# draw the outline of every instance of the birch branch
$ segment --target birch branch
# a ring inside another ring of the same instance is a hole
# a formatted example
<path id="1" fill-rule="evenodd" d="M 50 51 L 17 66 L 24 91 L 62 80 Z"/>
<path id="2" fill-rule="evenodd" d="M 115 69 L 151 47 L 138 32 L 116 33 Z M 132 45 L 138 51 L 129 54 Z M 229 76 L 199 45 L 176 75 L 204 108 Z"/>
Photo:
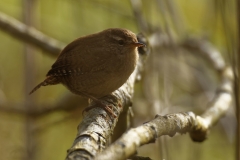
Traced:
<path id="1" fill-rule="evenodd" d="M 57 56 L 65 45 L 65 44 L 44 34 L 32 27 L 30 27 L 15 19 L 1 12 L 0 13 L 0 29 L 4 31 L 14 37 L 27 43 L 31 44 L 40 48 L 48 53 L 52 56 Z"/>
<path id="2" fill-rule="evenodd" d="M 207 134 L 209 130 L 226 112 L 229 108 L 232 102 L 232 90 L 233 76 L 231 68 L 226 68 L 222 75 L 223 79 L 219 91 L 216 95 L 214 100 L 208 110 L 200 116 L 195 115 L 193 112 L 170 114 L 163 116 L 157 115 L 153 120 L 142 125 L 136 128 L 131 129 L 115 142 L 102 152 L 96 155 L 95 160 L 122 160 L 127 158 L 136 153 L 137 148 L 142 145 L 150 143 L 155 141 L 159 136 L 166 135 L 173 136 L 177 133 L 183 134 L 189 132 L 192 139 L 196 141 L 200 142 L 206 139 Z"/>

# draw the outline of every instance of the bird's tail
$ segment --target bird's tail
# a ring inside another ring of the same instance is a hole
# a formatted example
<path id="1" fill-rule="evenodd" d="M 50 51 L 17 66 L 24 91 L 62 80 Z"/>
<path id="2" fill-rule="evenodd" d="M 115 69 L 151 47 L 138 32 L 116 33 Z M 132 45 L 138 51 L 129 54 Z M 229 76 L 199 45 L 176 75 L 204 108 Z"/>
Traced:
<path id="1" fill-rule="evenodd" d="M 33 89 L 29 94 L 30 95 L 31 94 L 40 88 L 41 86 L 54 85 L 59 83 L 59 81 L 56 77 L 52 76 L 48 76 L 46 79 L 35 87 Z"/>

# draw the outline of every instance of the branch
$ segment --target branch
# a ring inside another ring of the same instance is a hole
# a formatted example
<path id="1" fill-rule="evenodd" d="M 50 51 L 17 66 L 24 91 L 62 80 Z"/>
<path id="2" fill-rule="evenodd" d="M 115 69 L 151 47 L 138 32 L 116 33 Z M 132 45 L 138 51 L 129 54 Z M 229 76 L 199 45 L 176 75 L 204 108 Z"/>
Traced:
<path id="1" fill-rule="evenodd" d="M 182 47 L 186 49 L 191 52 L 196 52 L 197 50 L 199 54 L 212 64 L 213 68 L 218 71 L 223 71 L 226 66 L 225 62 L 219 51 L 210 44 L 212 43 L 206 42 L 208 41 L 198 39 L 190 38 L 186 40 L 181 44 L 181 48 Z"/>
<path id="2" fill-rule="evenodd" d="M 233 73 L 231 68 L 230 67 L 226 67 L 222 74 L 222 83 L 219 88 L 216 95 L 211 103 L 212 103 L 208 110 L 203 113 L 200 118 L 197 115 L 198 122 L 194 129 L 190 134 L 191 138 L 195 141 L 201 142 L 206 139 L 207 133 L 207 132 L 210 128 L 211 127 L 218 122 L 220 118 L 222 118 L 229 109 L 232 103 L 233 99 L 232 92 L 233 94 Z"/>
<path id="3" fill-rule="evenodd" d="M 126 83 L 121 87 L 117 90 L 112 93 L 113 95 L 102 98 L 101 100 L 106 106 L 111 106 L 114 113 L 117 117 L 110 117 L 103 109 L 94 104 L 91 105 L 95 108 L 86 112 L 83 116 L 83 121 L 79 124 L 78 128 L 78 132 L 72 147 L 68 151 L 67 158 L 65 159 L 70 160 L 78 158 L 89 157 L 86 159 L 90 159 L 96 155 L 96 153 L 102 151 L 106 146 L 109 142 L 109 139 L 115 127 L 119 114 L 123 111 L 123 107 L 125 108 L 130 105 L 133 94 L 133 88 L 136 77 L 139 68 L 137 68 Z"/>
<path id="4" fill-rule="evenodd" d="M 220 89 L 213 102 L 210 108 L 201 116 L 197 116 L 192 112 L 170 114 L 163 116 L 158 115 L 151 121 L 146 123 L 141 126 L 134 128 L 130 130 L 126 133 L 118 140 L 111 145 L 105 150 L 97 155 L 94 160 L 106 160 L 108 159 L 121 160 L 125 159 L 134 154 L 139 146 L 153 142 L 160 136 L 165 135 L 173 136 L 177 133 L 184 133 L 189 132 L 192 139 L 199 142 L 203 141 L 206 137 L 208 131 L 225 113 L 229 108 L 232 101 L 232 90 L 233 76 L 231 68 L 226 68 L 223 74 L 223 81 L 220 87 Z"/>
<path id="5" fill-rule="evenodd" d="M 11 17 L 6 15 L 6 14 L 0 12 L 0 29 L 1 29 L 7 33 L 20 40 L 22 40 L 33 45 L 38 47 L 45 51 L 46 51 L 52 56 L 57 56 L 65 45 L 65 44 L 45 35 L 39 31 L 32 27 L 30 27 Z"/>

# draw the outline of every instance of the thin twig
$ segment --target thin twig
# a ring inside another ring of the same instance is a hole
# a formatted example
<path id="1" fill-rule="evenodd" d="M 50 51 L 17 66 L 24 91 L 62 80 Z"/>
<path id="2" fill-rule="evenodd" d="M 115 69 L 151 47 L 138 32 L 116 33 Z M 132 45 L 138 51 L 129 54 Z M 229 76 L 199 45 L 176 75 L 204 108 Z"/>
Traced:
<path id="1" fill-rule="evenodd" d="M 94 160 L 109 160 L 107 159 L 121 160 L 125 159 L 134 154 L 139 146 L 153 142 L 160 136 L 165 135 L 173 136 L 177 133 L 185 133 L 190 132 L 191 138 L 195 141 L 202 142 L 206 138 L 208 131 L 226 112 L 229 108 L 231 104 L 232 100 L 232 88 L 233 76 L 231 68 L 226 68 L 223 75 L 223 81 L 221 85 L 220 89 L 215 98 L 211 106 L 202 116 L 198 116 L 191 112 L 171 114 L 163 116 L 156 116 L 153 120 L 142 125 L 136 128 L 130 130 L 126 133 L 118 140 L 111 145 L 105 150 L 101 153 L 97 154 Z"/>

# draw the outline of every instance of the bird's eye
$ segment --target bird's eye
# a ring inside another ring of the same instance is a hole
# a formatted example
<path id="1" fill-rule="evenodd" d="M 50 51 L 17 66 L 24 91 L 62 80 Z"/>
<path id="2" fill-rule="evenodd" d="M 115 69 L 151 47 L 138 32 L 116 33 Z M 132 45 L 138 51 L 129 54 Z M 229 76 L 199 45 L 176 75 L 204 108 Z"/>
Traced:
<path id="1" fill-rule="evenodd" d="M 124 41 L 122 40 L 118 40 L 119 45 L 123 45 L 124 43 Z"/>

